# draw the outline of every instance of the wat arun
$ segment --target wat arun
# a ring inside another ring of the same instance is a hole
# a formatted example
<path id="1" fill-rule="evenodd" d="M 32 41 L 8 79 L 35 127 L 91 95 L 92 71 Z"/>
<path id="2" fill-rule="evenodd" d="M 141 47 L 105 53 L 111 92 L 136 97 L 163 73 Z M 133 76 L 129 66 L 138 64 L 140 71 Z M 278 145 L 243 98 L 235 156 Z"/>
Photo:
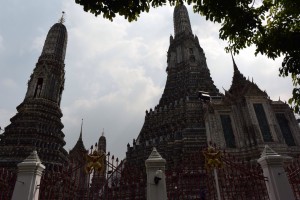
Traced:
<path id="1" fill-rule="evenodd" d="M 300 154 L 300 130 L 292 110 L 287 104 L 281 101 L 272 101 L 266 92 L 261 90 L 253 81 L 247 80 L 239 70 L 233 58 L 233 66 L 234 72 L 231 86 L 229 90 L 225 90 L 225 94 L 220 93 L 211 78 L 204 51 L 200 45 L 198 38 L 192 31 L 187 9 L 184 5 L 177 5 L 174 10 L 173 20 L 174 24 L 174 36 L 170 35 L 170 44 L 167 54 L 167 81 L 161 98 L 158 105 L 146 112 L 144 124 L 137 138 L 133 140 L 132 145 L 127 145 L 126 161 L 143 169 L 144 163 L 154 146 L 167 162 L 167 168 L 175 166 L 185 157 L 193 152 L 197 152 L 211 143 L 231 153 L 244 160 L 253 160 L 258 158 L 264 147 L 267 144 L 280 154 L 294 156 Z"/>
<path id="2" fill-rule="evenodd" d="M 167 54 L 167 81 L 159 103 L 152 109 L 146 111 L 144 124 L 140 132 L 132 142 L 127 144 L 126 162 L 142 169 L 145 169 L 145 162 L 154 146 L 167 162 L 167 169 L 171 168 L 193 153 L 198 152 L 208 145 L 213 144 L 219 148 L 237 156 L 241 159 L 249 161 L 256 161 L 266 144 L 280 154 L 295 157 L 300 154 L 300 130 L 292 109 L 284 102 L 271 100 L 267 93 L 261 90 L 257 84 L 245 78 L 232 57 L 233 64 L 227 68 L 233 68 L 233 75 L 231 87 L 222 94 L 214 84 L 207 65 L 204 51 L 200 44 L 197 36 L 193 33 L 187 9 L 184 5 L 177 5 L 174 10 L 174 36 L 170 36 L 170 44 Z M 47 169 L 64 166 L 72 160 L 81 166 L 76 174 L 80 174 L 82 182 L 89 182 L 87 176 L 84 172 L 85 157 L 88 152 L 83 143 L 82 127 L 77 143 L 69 153 L 64 149 L 65 142 L 62 130 L 64 126 L 61 121 L 63 115 L 60 107 L 65 79 L 65 58 L 67 43 L 67 30 L 62 20 L 51 27 L 46 38 L 42 52 L 30 77 L 24 100 L 17 108 L 17 114 L 10 119 L 11 123 L 6 128 L 0 139 L 0 167 L 14 168 L 35 150 Z M 102 174 L 94 174 L 93 183 L 94 193 L 98 193 L 106 180 L 106 176 Z M 104 135 L 98 141 L 98 151 L 108 152 Z"/>

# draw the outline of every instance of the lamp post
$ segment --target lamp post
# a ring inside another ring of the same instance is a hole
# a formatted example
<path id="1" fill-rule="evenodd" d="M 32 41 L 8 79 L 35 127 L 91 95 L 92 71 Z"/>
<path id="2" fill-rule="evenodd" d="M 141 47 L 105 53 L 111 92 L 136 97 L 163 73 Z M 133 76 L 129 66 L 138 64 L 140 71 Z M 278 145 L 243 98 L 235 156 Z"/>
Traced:
<path id="1" fill-rule="evenodd" d="M 221 198 L 219 184 L 217 170 L 217 168 L 221 168 L 223 165 L 222 161 L 221 160 L 221 152 L 216 150 L 216 149 L 211 146 L 210 146 L 206 149 L 208 150 L 203 151 L 203 153 L 205 157 L 205 166 L 208 171 L 213 170 L 214 174 L 214 175 L 216 186 L 218 200 L 221 200 Z"/>

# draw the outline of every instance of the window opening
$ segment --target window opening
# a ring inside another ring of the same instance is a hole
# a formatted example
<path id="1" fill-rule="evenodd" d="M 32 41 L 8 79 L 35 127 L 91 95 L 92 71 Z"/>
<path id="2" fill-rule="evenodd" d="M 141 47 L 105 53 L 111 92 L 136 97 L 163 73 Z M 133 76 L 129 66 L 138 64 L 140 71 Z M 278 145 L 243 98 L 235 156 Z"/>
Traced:
<path id="1" fill-rule="evenodd" d="M 257 104 L 253 104 L 253 105 L 256 115 L 259 125 L 263 138 L 264 142 L 272 142 L 273 140 L 270 130 L 267 118 L 262 104 L 255 103 Z"/>
<path id="2" fill-rule="evenodd" d="M 287 145 L 290 146 L 295 146 L 295 143 L 294 138 L 290 129 L 288 121 L 285 116 L 284 113 L 276 113 L 276 117 L 282 133 L 283 137 L 284 138 Z"/>
<path id="3" fill-rule="evenodd" d="M 42 94 L 41 93 L 43 82 L 43 78 L 38 78 L 37 84 L 35 90 L 34 97 L 38 97 Z"/>
<path id="4" fill-rule="evenodd" d="M 229 115 L 220 115 L 223 131 L 226 144 L 226 146 L 230 148 L 234 148 L 236 147 L 234 134 L 233 131 L 231 121 L 231 119 Z"/>

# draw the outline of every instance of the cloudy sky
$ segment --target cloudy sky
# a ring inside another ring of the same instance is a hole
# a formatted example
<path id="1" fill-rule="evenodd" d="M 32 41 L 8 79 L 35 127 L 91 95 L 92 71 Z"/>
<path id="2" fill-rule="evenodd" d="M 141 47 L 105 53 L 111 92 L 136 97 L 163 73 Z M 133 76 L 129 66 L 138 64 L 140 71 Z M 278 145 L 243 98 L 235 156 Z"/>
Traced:
<path id="1" fill-rule="evenodd" d="M 132 144 L 132 139 L 137 137 L 144 121 L 145 110 L 152 108 L 157 104 L 161 96 L 166 80 L 166 55 L 169 45 L 169 37 L 173 32 L 173 8 L 168 6 L 156 9 L 151 9 L 149 13 L 142 14 L 137 22 L 129 23 L 121 17 L 117 18 L 112 22 L 101 17 L 95 17 L 91 14 L 84 12 L 81 6 L 76 4 L 74 0 L 46 0 L 42 1 L 30 0 L 10 0 L 0 2 L 0 126 L 3 128 L 9 124 L 9 119 L 15 115 L 17 106 L 23 101 L 27 88 L 27 82 L 41 53 L 47 33 L 51 26 L 59 20 L 62 11 L 66 11 L 65 22 L 68 32 L 68 41 L 66 59 L 66 78 L 62 101 L 63 123 L 67 150 L 71 149 L 77 141 L 80 131 L 81 118 L 84 119 L 83 131 L 84 143 L 87 149 L 99 139 L 103 128 L 107 139 L 107 150 L 121 158 L 125 157 L 127 143 Z M 223 92 L 222 88 L 229 89 L 233 73 L 231 56 L 223 51 L 227 43 L 217 38 L 220 25 L 205 21 L 205 18 L 193 13 L 191 7 L 188 7 L 193 33 L 197 35 L 206 55 L 207 63 L 216 86 Z M 261 55 L 254 57 L 254 48 L 248 48 L 234 58 L 241 72 L 247 77 L 254 80 L 262 90 L 266 90 L 272 100 L 278 100 L 279 96 L 283 100 L 287 100 L 291 97 L 292 85 L 291 79 L 278 77 L 278 70 L 282 60 L 270 60 Z"/>

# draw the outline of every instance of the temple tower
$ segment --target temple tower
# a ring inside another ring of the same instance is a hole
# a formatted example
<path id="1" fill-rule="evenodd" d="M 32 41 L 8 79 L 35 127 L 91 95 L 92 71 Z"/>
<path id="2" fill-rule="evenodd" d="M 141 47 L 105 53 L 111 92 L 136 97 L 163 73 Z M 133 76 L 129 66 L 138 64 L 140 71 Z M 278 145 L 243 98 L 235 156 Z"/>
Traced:
<path id="1" fill-rule="evenodd" d="M 63 24 L 63 16 L 59 22 L 52 26 L 47 35 L 42 52 L 28 82 L 28 88 L 24 100 L 17 108 L 17 114 L 10 119 L 11 124 L 6 127 L 0 142 L 0 166 L 16 167 L 16 164 L 24 160 L 33 150 L 37 150 L 39 156 L 44 165 L 47 167 L 55 165 L 61 165 L 68 161 L 67 154 L 64 148 L 65 143 L 64 138 L 64 134 L 62 131 L 63 125 L 61 121 L 62 113 L 60 107 L 61 100 L 65 79 L 65 66 L 64 62 L 67 44 L 67 32 L 66 28 Z"/>
<path id="2" fill-rule="evenodd" d="M 106 154 L 106 137 L 104 135 L 104 129 L 102 133 L 102 134 L 99 139 L 98 142 L 98 150 L 101 151 L 105 152 Z"/>
<path id="3" fill-rule="evenodd" d="M 167 68 L 166 70 L 168 74 L 166 85 L 161 99 L 160 100 L 159 106 L 164 106 L 179 100 L 188 97 L 197 97 L 199 91 L 203 91 L 208 92 L 212 95 L 218 95 L 218 90 L 212 81 L 208 67 L 207 67 L 205 55 L 199 43 L 197 36 L 193 35 L 187 10 L 184 5 L 175 6 L 173 20 L 174 18 L 174 37 L 170 35 L 170 44 L 167 56 Z"/>
<path id="4" fill-rule="evenodd" d="M 91 199 L 98 199 L 99 192 L 103 189 L 103 187 L 106 182 L 106 164 L 104 167 L 103 173 L 98 172 L 94 171 L 93 174 L 92 181 L 90 189 L 90 192 L 93 194 Z M 106 154 L 106 138 L 104 135 L 104 129 L 98 141 L 97 150 L 104 153 L 104 157 Z"/>
<path id="5" fill-rule="evenodd" d="M 133 146 L 128 145 L 126 157 L 128 162 L 144 168 L 144 162 L 154 146 L 156 147 L 163 157 L 167 159 L 167 168 L 172 166 L 181 161 L 184 155 L 197 151 L 203 146 L 207 144 L 204 116 L 202 107 L 203 102 L 199 97 L 199 90 L 213 97 L 220 97 L 221 95 L 214 84 L 207 66 L 204 52 L 199 43 L 197 36 L 193 35 L 187 9 L 184 5 L 177 5 L 174 10 L 174 37 L 170 35 L 170 44 L 167 55 L 167 79 L 164 91 L 158 105 L 153 109 L 146 111 L 145 121 L 138 138 L 133 140 Z"/>

